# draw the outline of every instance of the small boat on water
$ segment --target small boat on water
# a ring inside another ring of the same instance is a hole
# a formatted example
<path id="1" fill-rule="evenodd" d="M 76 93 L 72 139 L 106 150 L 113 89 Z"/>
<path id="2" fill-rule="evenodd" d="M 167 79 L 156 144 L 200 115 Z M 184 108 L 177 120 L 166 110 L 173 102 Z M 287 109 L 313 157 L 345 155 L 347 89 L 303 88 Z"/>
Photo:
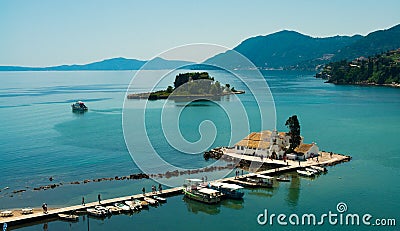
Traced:
<path id="1" fill-rule="evenodd" d="M 215 204 L 220 202 L 223 195 L 220 191 L 214 189 L 201 187 L 200 184 L 203 181 L 199 179 L 187 179 L 188 184 L 185 184 L 183 188 L 183 192 L 185 196 L 186 197 L 190 199 L 199 201 L 204 203 L 211 204 Z"/>
<path id="2" fill-rule="evenodd" d="M 121 209 L 122 212 L 130 212 L 131 210 L 131 208 L 129 206 L 122 203 L 115 203 L 114 206 L 120 209 Z"/>
<path id="3" fill-rule="evenodd" d="M 297 170 L 297 173 L 302 176 L 310 177 L 314 177 L 316 175 L 312 172 L 301 170 Z"/>
<path id="4" fill-rule="evenodd" d="M 314 169 L 320 172 L 327 172 L 327 170 L 325 167 L 313 166 L 309 167 L 313 169 Z"/>
<path id="5" fill-rule="evenodd" d="M 242 191 L 243 187 L 235 184 L 224 183 L 220 182 L 213 182 L 209 184 L 209 186 L 212 190 L 213 189 L 220 191 L 225 196 L 228 198 L 235 199 L 242 199 L 244 195 L 244 192 Z"/>
<path id="6" fill-rule="evenodd" d="M 143 208 L 142 205 L 141 201 L 137 199 L 134 199 L 133 201 L 137 209 L 139 210 Z"/>
<path id="7" fill-rule="evenodd" d="M 122 212 L 122 209 L 119 208 L 115 206 L 110 205 L 112 206 L 106 206 L 107 209 L 113 214 L 118 214 Z"/>
<path id="8" fill-rule="evenodd" d="M 70 221 L 78 221 L 79 217 L 80 216 L 69 214 L 58 214 L 58 217 L 63 220 Z"/>
<path id="9" fill-rule="evenodd" d="M 88 208 L 87 211 L 88 215 L 94 216 L 97 217 L 106 217 L 107 215 L 107 213 L 105 211 L 96 209 L 97 208 Z"/>
<path id="10" fill-rule="evenodd" d="M 165 198 L 161 197 L 154 195 L 156 196 L 153 196 L 154 199 L 161 203 L 164 203 L 168 200 Z"/>
<path id="11" fill-rule="evenodd" d="M 147 201 L 141 200 L 136 200 L 139 201 L 140 204 L 142 208 L 148 208 L 149 207 L 149 203 Z"/>
<path id="12" fill-rule="evenodd" d="M 125 201 L 125 204 L 129 206 L 131 210 L 131 211 L 135 211 L 136 209 L 136 211 L 140 209 L 138 208 L 136 203 L 134 201 L 130 200 L 127 201 Z"/>
<path id="13" fill-rule="evenodd" d="M 287 177 L 279 177 L 275 179 L 278 181 L 281 182 L 290 182 L 290 179 Z"/>
<path id="14" fill-rule="evenodd" d="M 79 101 L 75 102 L 75 103 L 71 105 L 73 113 L 74 112 L 84 112 L 88 110 L 88 108 L 82 101 Z"/>
<path id="15" fill-rule="evenodd" d="M 96 206 L 95 205 L 95 209 L 96 209 L 106 214 L 107 215 L 111 215 L 112 214 L 110 210 L 103 206 L 98 206 L 100 205 Z"/>
<path id="16" fill-rule="evenodd" d="M 149 197 L 144 197 L 143 200 L 147 202 L 151 205 L 156 206 L 154 205 L 158 205 L 158 201 Z"/>
<path id="17" fill-rule="evenodd" d="M 270 176 L 260 175 L 262 174 L 257 174 L 251 177 L 246 178 L 246 181 L 253 183 L 255 183 L 258 187 L 271 188 L 273 187 L 273 180 L 274 178 Z"/>
<path id="18" fill-rule="evenodd" d="M 305 168 L 306 171 L 311 172 L 315 174 L 319 174 L 321 172 L 317 170 L 312 168 Z"/>

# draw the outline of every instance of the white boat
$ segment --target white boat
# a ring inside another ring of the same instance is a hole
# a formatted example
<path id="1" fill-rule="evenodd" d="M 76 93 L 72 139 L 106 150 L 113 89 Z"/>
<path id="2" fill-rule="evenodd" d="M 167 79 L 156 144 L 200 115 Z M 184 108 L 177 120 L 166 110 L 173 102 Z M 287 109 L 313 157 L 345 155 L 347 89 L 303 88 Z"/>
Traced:
<path id="1" fill-rule="evenodd" d="M 158 203 L 158 201 L 149 197 L 144 197 L 143 200 L 147 202 L 151 205 L 157 205 Z"/>
<path id="2" fill-rule="evenodd" d="M 84 112 L 88 110 L 88 107 L 81 101 L 77 101 L 77 102 L 71 105 L 72 111 L 75 112 Z"/>
<path id="3" fill-rule="evenodd" d="M 272 188 L 273 186 L 273 180 L 274 178 L 270 176 L 260 175 L 262 174 L 256 174 L 256 175 L 246 178 L 247 181 L 253 183 L 257 184 L 257 186 L 267 188 Z"/>
<path id="4" fill-rule="evenodd" d="M 302 170 L 297 170 L 297 173 L 302 176 L 311 177 L 315 176 L 315 174 L 311 172 Z"/>
<path id="5" fill-rule="evenodd" d="M 115 203 L 114 206 L 120 209 L 124 212 L 130 212 L 131 210 L 131 208 L 129 206 L 122 203 Z"/>
<path id="6" fill-rule="evenodd" d="M 99 210 L 100 211 L 101 211 L 107 215 L 111 215 L 111 211 L 105 207 L 103 206 L 95 206 L 95 209 Z"/>
<path id="7" fill-rule="evenodd" d="M 94 208 L 88 208 L 87 211 L 88 215 L 99 217 L 104 217 L 108 215 L 103 211 L 99 210 L 98 210 Z"/>
<path id="8" fill-rule="evenodd" d="M 115 206 L 110 205 L 112 206 L 106 206 L 107 209 L 113 214 L 118 214 L 122 212 L 122 209 L 119 208 Z"/>
<path id="9" fill-rule="evenodd" d="M 278 181 L 281 182 L 290 182 L 290 179 L 287 177 L 279 177 L 275 179 Z"/>
<path id="10" fill-rule="evenodd" d="M 305 168 L 306 171 L 311 172 L 315 174 L 319 174 L 321 172 L 317 170 L 312 168 Z"/>
<path id="11" fill-rule="evenodd" d="M 136 200 L 133 200 L 134 203 L 136 208 L 139 210 L 142 209 L 142 204 L 140 200 L 134 199 Z"/>
<path id="12" fill-rule="evenodd" d="M 312 166 L 310 167 L 321 172 L 327 172 L 327 169 L 324 167 L 314 166 Z"/>
<path id="13" fill-rule="evenodd" d="M 134 201 L 128 200 L 129 201 L 125 201 L 125 204 L 129 206 L 131 210 L 132 211 L 139 210 L 139 208 L 137 208 L 136 203 Z"/>
<path id="14" fill-rule="evenodd" d="M 153 196 L 154 199 L 161 203 L 165 203 L 167 201 L 166 198 L 161 197 L 154 195 L 156 196 Z"/>
<path id="15" fill-rule="evenodd" d="M 140 209 L 144 208 L 148 208 L 149 204 L 148 202 L 136 199 L 134 201 L 135 203 L 140 205 Z"/>
<path id="16" fill-rule="evenodd" d="M 214 204 L 219 203 L 223 194 L 217 190 L 212 189 L 208 188 L 200 187 L 200 183 L 203 181 L 199 179 L 187 179 L 188 184 L 184 184 L 183 190 L 185 197 L 205 203 L 210 204 Z"/>
<path id="17" fill-rule="evenodd" d="M 58 214 L 58 217 L 63 220 L 72 221 L 78 221 L 79 216 L 70 214 Z"/>

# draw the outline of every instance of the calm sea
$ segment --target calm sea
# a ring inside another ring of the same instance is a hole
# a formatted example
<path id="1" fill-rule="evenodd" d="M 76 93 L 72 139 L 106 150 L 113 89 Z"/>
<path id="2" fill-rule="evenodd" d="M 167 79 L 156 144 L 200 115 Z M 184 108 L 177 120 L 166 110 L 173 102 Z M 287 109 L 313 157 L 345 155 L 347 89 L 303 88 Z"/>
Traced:
<path id="1" fill-rule="evenodd" d="M 300 178 L 293 174 L 291 183 L 279 183 L 272 189 L 246 189 L 244 201 L 225 201 L 219 205 L 210 206 L 184 200 L 180 195 L 168 199 L 168 203 L 137 214 L 116 216 L 103 220 L 81 218 L 78 223 L 56 221 L 47 223 L 48 230 L 88 230 L 88 224 L 91 230 L 259 230 L 329 230 L 341 228 L 347 230 L 397 230 L 393 227 L 339 226 L 281 226 L 277 224 L 260 226 L 255 218 L 266 209 L 271 213 L 298 214 L 313 213 L 319 216 L 330 211 L 337 212 L 336 205 L 340 202 L 347 203 L 348 213 L 371 214 L 375 218 L 395 218 L 400 221 L 398 209 L 400 186 L 398 182 L 400 175 L 400 89 L 377 87 L 338 86 L 325 84 L 308 73 L 273 71 L 263 73 L 271 89 L 275 101 L 277 121 L 276 125 L 279 130 L 286 130 L 284 124 L 287 118 L 294 114 L 298 115 L 301 125 L 301 130 L 306 142 L 314 141 L 324 150 L 351 155 L 353 161 L 328 168 L 329 173 L 312 180 Z M 98 193 L 105 199 L 140 192 L 142 187 L 154 184 L 152 180 L 117 181 L 71 185 L 66 182 L 105 177 L 123 176 L 140 172 L 139 168 L 135 165 L 125 145 L 122 126 L 122 109 L 126 90 L 135 72 L 126 71 L 108 72 L 0 72 L 0 157 L 0 209 L 27 207 L 38 207 L 45 201 L 50 207 L 79 204 L 83 195 L 87 201 L 95 201 Z M 181 133 L 187 140 L 196 141 L 201 133 L 195 132 L 203 119 L 214 120 L 219 134 L 212 146 L 227 145 L 226 131 L 231 128 L 224 125 L 229 118 L 214 104 L 202 103 L 185 108 L 180 124 Z M 200 155 L 183 155 L 172 148 L 159 136 L 158 117 L 152 117 L 150 112 L 148 125 L 151 142 L 164 158 L 180 166 L 199 167 L 208 165 Z M 212 76 L 224 83 L 228 82 L 237 89 L 243 88 L 240 82 L 219 71 L 209 71 Z M 77 100 L 84 100 L 90 109 L 86 114 L 73 114 L 69 105 Z M 250 116 L 256 114 L 251 97 L 245 94 L 238 97 L 245 105 Z M 57 188 L 44 191 L 32 191 L 33 187 L 60 182 L 65 184 Z M 20 228 L 20 230 L 44 230 L 44 223 Z M 150 105 L 156 115 L 164 105 L 161 100 Z M 255 120 L 250 125 L 252 131 L 264 128 Z M 222 104 L 230 106 L 239 103 L 232 99 L 223 99 Z M 149 76 L 158 78 L 158 71 L 148 71 Z M 167 86 L 171 79 L 167 79 L 159 84 L 161 88 Z M 132 87 L 137 93 L 147 84 Z M 26 188 L 26 192 L 14 194 L 12 191 Z M 251 82 L 252 72 L 244 73 Z M 181 110 L 182 105 L 176 104 L 176 110 Z M 48 181 L 50 176 L 54 178 L 53 182 Z"/>

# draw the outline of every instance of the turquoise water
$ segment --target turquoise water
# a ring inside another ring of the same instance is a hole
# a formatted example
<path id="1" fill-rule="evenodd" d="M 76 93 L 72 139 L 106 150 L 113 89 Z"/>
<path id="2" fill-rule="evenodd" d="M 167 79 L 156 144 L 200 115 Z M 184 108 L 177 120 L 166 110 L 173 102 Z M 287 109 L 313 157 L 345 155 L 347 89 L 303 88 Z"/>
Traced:
<path id="1" fill-rule="evenodd" d="M 209 206 L 186 201 L 180 196 L 170 198 L 167 204 L 131 216 L 123 215 L 104 220 L 89 219 L 91 230 L 121 230 L 137 228 L 141 230 L 181 230 L 189 228 L 193 230 L 215 229 L 272 230 L 315 230 L 316 226 L 284 227 L 275 224 L 271 226 L 260 226 L 256 221 L 257 215 L 265 210 L 276 213 L 325 213 L 330 210 L 335 211 L 338 201 L 347 203 L 349 212 L 370 213 L 375 217 L 399 219 L 398 210 L 400 186 L 398 180 L 400 173 L 400 144 L 398 140 L 400 125 L 400 89 L 377 87 L 338 86 L 323 83 L 308 73 L 270 71 L 264 73 L 274 97 L 277 113 L 277 129 L 284 130 L 285 119 L 294 114 L 298 115 L 306 142 L 316 141 L 321 149 L 351 155 L 353 161 L 329 168 L 329 173 L 312 181 L 294 176 L 291 183 L 281 183 L 272 190 L 246 190 L 245 198 L 242 202 L 227 201 L 217 206 Z M 0 108 L 1 128 L 0 137 L 1 163 L 0 188 L 11 187 L 0 192 L 0 209 L 30 206 L 37 207 L 45 202 L 52 206 L 79 204 L 82 196 L 93 202 L 99 192 L 104 199 L 139 192 L 142 187 L 154 184 L 151 180 L 102 182 L 82 185 L 64 185 L 52 190 L 33 192 L 32 187 L 49 184 L 49 176 L 53 177 L 55 183 L 104 177 L 121 176 L 139 172 L 127 150 L 122 132 L 121 115 L 125 92 L 134 72 L 0 72 Z M 210 103 L 184 108 L 184 119 L 180 121 L 183 136 L 189 140 L 194 141 L 199 138 L 199 133 L 194 131 L 202 119 L 214 119 L 218 125 L 218 136 L 213 146 L 226 145 L 229 128 L 225 123 L 227 119 L 219 109 Z M 161 100 L 151 104 L 155 114 L 150 113 L 148 119 L 155 122 L 148 124 L 153 145 L 158 147 L 161 156 L 181 166 L 199 167 L 207 165 L 200 155 L 184 155 L 173 150 L 160 136 L 156 113 L 162 108 Z M 79 222 L 73 224 L 57 221 L 48 223 L 49 230 L 87 230 L 87 221 L 81 218 Z M 77 99 L 85 101 L 90 108 L 89 112 L 82 115 L 71 113 L 69 105 Z M 211 71 L 212 76 L 219 77 L 239 89 L 244 86 L 236 80 L 219 71 Z M 239 97 L 245 104 L 251 117 L 257 114 L 251 97 L 245 94 Z M 389 227 L 349 227 L 339 227 L 349 230 L 397 230 Z M 43 224 L 21 228 L 21 230 L 43 230 Z M 251 124 L 251 130 L 257 131 L 262 127 L 255 118 Z M 238 104 L 235 99 L 224 99 L 221 103 L 228 106 Z M 27 192 L 15 194 L 11 191 L 25 188 Z M 157 78 L 157 71 L 148 71 L 149 76 Z M 332 226 L 326 225 L 317 229 L 332 230 Z M 138 91 L 144 88 L 144 84 L 133 87 Z M 166 79 L 160 87 L 169 83 Z M 251 81 L 251 71 L 247 75 Z"/>

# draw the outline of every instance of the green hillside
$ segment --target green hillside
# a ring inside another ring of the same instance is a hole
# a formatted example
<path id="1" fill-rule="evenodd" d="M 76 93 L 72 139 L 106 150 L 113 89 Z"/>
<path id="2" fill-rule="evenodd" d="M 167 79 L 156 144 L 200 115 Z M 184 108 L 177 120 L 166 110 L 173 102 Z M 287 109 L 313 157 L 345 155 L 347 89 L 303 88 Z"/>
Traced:
<path id="1" fill-rule="evenodd" d="M 322 72 L 318 73 L 315 77 L 327 79 L 329 83 L 342 84 L 378 85 L 387 84 L 395 86 L 400 83 L 400 49 L 387 52 L 371 57 L 360 57 L 349 62 L 345 60 L 330 63 L 325 66 Z"/>

